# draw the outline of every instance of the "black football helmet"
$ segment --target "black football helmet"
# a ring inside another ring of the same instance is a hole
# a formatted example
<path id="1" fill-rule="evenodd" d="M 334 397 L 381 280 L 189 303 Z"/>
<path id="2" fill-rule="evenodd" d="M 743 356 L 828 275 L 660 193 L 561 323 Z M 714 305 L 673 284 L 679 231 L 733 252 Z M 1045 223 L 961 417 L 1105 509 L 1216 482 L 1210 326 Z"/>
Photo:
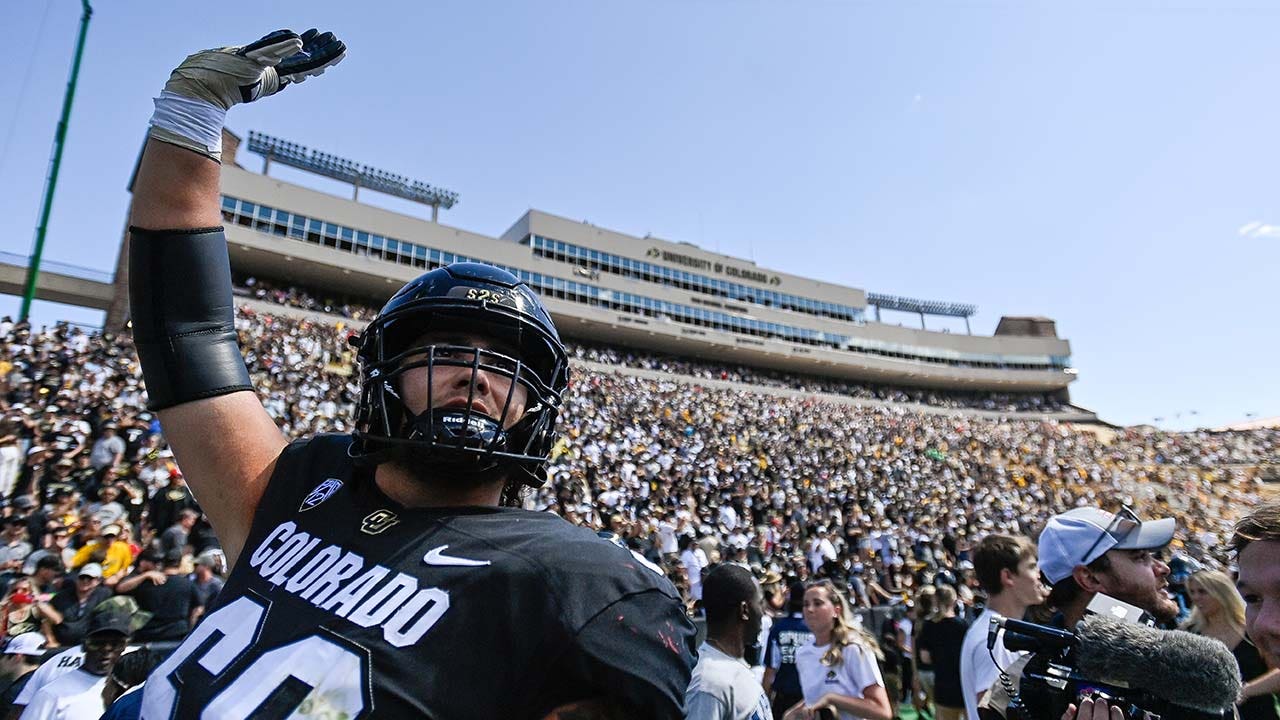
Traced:
<path id="1" fill-rule="evenodd" d="M 388 460 L 394 447 L 408 445 L 425 452 L 419 456 L 452 472 L 488 474 L 501 468 L 516 468 L 519 481 L 537 487 L 546 481 L 545 465 L 555 439 L 555 426 L 563 394 L 568 385 L 568 358 L 551 318 L 530 286 L 504 270 L 480 263 L 457 263 L 428 272 L 407 284 L 390 299 L 376 317 L 352 343 L 358 346 L 361 385 L 351 457 L 375 464 Z M 433 408 L 431 373 L 440 366 L 466 367 L 472 371 L 466 407 Z M 498 417 L 489 417 L 474 409 L 478 371 L 505 376 L 512 381 Z M 402 378 L 407 369 L 427 367 L 427 409 L 415 415 L 405 404 Z M 490 349 L 420 341 L 428 332 L 459 333 L 495 341 Z M 527 390 L 525 415 L 509 427 L 507 422 L 517 384 Z"/>

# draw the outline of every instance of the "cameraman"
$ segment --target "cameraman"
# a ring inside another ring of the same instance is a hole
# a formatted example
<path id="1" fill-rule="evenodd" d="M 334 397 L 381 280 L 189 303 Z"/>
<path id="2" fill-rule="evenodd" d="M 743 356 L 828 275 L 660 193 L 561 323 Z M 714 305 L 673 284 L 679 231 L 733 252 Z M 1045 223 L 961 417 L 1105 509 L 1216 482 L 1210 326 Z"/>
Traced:
<path id="1" fill-rule="evenodd" d="M 1142 522 L 1128 506 L 1115 514 L 1097 508 L 1081 507 L 1052 517 L 1038 539 L 1038 557 L 1040 570 L 1051 587 L 1046 603 L 1055 613 L 1051 625 L 1062 628 L 1073 628 L 1085 616 L 1087 607 L 1100 593 L 1137 607 L 1153 618 L 1163 627 L 1172 627 L 1180 609 L 1166 590 L 1170 569 L 1156 554 L 1170 543 L 1175 531 L 1175 521 L 1170 518 Z M 982 701 L 981 718 L 1003 718 L 1010 697 L 998 680 Z M 1015 690 L 1027 658 L 1022 658 L 1005 669 Z M 1088 709 L 1081 707 L 1080 718 L 1105 718 L 1108 713 L 1104 703 L 1096 709 L 1090 701 Z"/>

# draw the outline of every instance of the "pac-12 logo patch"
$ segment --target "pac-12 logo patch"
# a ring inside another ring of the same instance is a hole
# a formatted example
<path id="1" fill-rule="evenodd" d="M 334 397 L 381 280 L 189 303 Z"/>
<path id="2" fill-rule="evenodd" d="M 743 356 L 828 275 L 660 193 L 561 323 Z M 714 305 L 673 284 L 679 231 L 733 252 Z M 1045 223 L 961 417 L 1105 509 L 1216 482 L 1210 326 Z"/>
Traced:
<path id="1" fill-rule="evenodd" d="M 302 502 L 299 511 L 305 511 L 314 508 L 326 500 L 339 490 L 343 484 L 341 480 L 334 478 L 328 478 L 307 495 Z"/>
<path id="2" fill-rule="evenodd" d="M 399 523 L 399 519 L 393 512 L 384 509 L 380 509 L 371 513 L 362 520 L 361 531 L 367 534 L 374 535 L 379 534 L 391 527 Z"/>

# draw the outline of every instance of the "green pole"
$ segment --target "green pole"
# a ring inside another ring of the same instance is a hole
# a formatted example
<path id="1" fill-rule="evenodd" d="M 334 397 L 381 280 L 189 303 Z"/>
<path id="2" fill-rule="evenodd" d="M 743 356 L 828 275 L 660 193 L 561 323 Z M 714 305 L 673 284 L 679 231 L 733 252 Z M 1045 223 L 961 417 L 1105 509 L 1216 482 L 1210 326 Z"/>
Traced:
<path id="1" fill-rule="evenodd" d="M 77 45 L 60 117 L 55 136 L 53 153 L 49 173 L 47 178 L 38 227 L 33 251 L 29 262 L 20 316 L 20 320 L 26 320 L 35 294 L 39 268 L 59 170 L 76 85 L 92 9 L 88 0 L 81 0 L 83 9 L 80 21 Z"/>

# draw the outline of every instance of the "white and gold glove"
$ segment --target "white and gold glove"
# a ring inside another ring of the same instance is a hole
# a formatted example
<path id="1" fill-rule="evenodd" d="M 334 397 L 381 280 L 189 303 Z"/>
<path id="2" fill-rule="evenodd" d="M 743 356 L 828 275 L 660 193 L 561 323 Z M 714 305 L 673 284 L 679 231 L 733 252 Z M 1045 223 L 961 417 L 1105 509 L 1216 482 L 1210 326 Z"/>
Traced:
<path id="1" fill-rule="evenodd" d="M 160 96 L 155 101 L 155 111 L 151 120 L 150 136 L 160 141 L 186 148 L 221 162 L 221 134 L 226 111 L 235 104 L 251 102 L 276 93 L 293 83 L 322 74 L 345 57 L 346 46 L 331 33 L 311 29 L 300 35 L 289 30 L 275 31 L 250 44 L 202 51 L 188 57 L 173 71 Z"/>

